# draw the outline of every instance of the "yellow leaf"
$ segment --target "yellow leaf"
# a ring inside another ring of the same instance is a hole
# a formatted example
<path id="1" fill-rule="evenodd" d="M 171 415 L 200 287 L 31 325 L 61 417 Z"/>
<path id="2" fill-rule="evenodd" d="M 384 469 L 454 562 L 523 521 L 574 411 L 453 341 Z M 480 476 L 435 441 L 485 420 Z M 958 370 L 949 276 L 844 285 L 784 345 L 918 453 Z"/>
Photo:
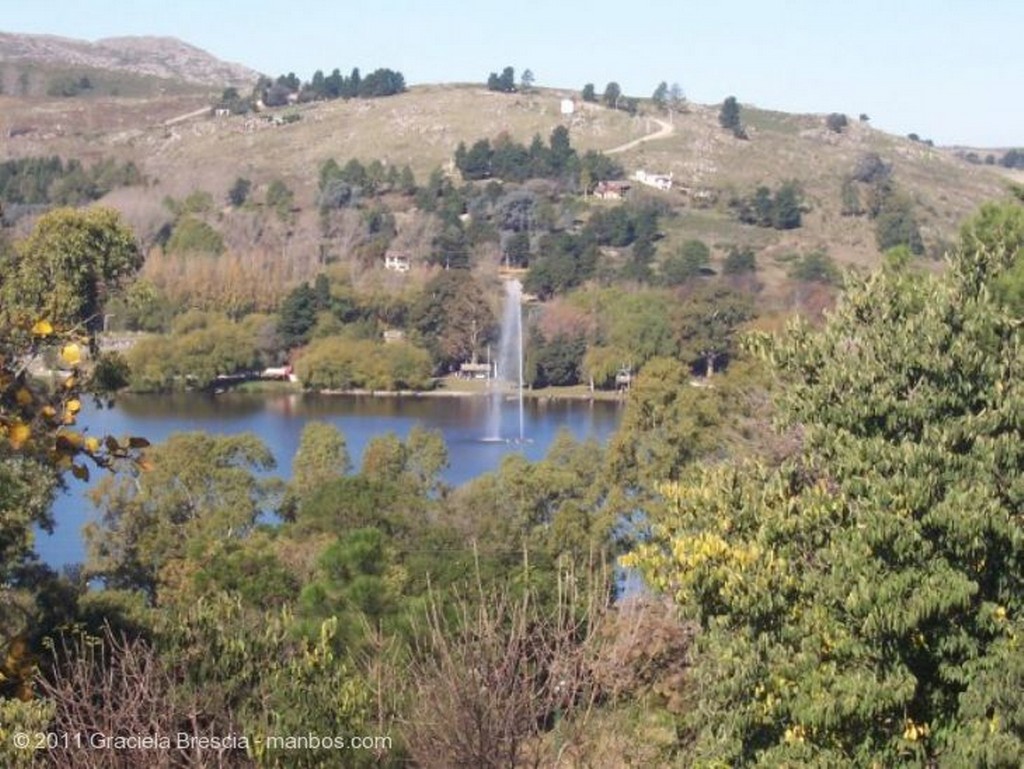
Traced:
<path id="1" fill-rule="evenodd" d="M 77 383 L 77 378 L 74 376 L 69 376 L 63 383 L 63 387 L 69 390 L 75 387 Z"/>
<path id="2" fill-rule="evenodd" d="M 56 416 L 56 412 L 55 408 L 51 405 L 45 405 L 41 410 L 42 416 L 48 419 L 51 419 Z"/>
<path id="3" fill-rule="evenodd" d="M 73 464 L 71 470 L 73 475 L 80 480 L 88 481 L 90 476 L 88 468 L 83 465 Z"/>
<path id="4" fill-rule="evenodd" d="M 80 450 L 84 444 L 84 438 L 80 433 L 72 431 L 64 432 L 57 436 L 56 443 L 58 449 L 62 451 L 70 451 L 72 452 Z"/>
<path id="5" fill-rule="evenodd" d="M 31 391 L 24 387 L 21 387 L 16 394 L 16 401 L 19 406 L 27 406 L 32 404 L 34 399 Z"/>
<path id="6" fill-rule="evenodd" d="M 53 334 L 53 326 L 46 320 L 39 320 L 32 328 L 32 334 L 39 336 L 47 336 Z"/>
<path id="7" fill-rule="evenodd" d="M 88 437 L 85 441 L 85 449 L 90 453 L 94 454 L 100 451 L 101 447 L 101 443 L 99 439 L 95 437 Z"/>
<path id="8" fill-rule="evenodd" d="M 20 449 L 31 436 L 31 430 L 28 425 L 18 423 L 10 427 L 8 431 L 8 437 L 10 442 L 15 449 Z"/>
<path id="9" fill-rule="evenodd" d="M 61 358 L 69 365 L 77 365 L 81 360 L 81 350 L 78 344 L 73 343 L 69 343 L 62 348 L 61 353 Z"/>
<path id="10" fill-rule="evenodd" d="M 75 414 L 79 412 L 81 408 L 81 402 L 77 399 L 72 399 L 67 402 L 65 406 L 67 412 L 71 414 Z"/>

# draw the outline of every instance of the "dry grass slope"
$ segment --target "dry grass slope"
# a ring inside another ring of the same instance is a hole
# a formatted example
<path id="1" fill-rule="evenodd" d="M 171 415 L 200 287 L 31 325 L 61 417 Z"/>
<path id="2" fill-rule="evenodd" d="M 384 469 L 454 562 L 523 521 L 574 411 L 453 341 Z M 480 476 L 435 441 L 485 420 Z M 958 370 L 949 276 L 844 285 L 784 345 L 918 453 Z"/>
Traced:
<path id="1" fill-rule="evenodd" d="M 235 177 L 249 177 L 258 187 L 280 177 L 296 192 L 296 203 L 308 211 L 314 205 L 319 165 L 332 156 L 341 164 L 352 158 L 411 167 L 422 182 L 432 169 L 449 165 L 456 145 L 505 132 L 525 143 L 536 133 L 546 138 L 555 126 L 569 121 L 573 144 L 580 149 L 610 149 L 660 129 L 653 114 L 633 116 L 577 101 L 577 113 L 568 119 L 560 114 L 560 98 L 576 95 L 542 88 L 531 94 L 499 95 L 476 84 L 417 86 L 396 97 L 299 105 L 272 112 L 299 115 L 298 121 L 278 126 L 260 116 L 199 117 L 168 126 L 164 122 L 210 103 L 211 91 L 145 98 L 31 99 L 0 98 L 0 131 L 9 137 L 0 150 L 2 156 L 57 154 L 92 159 L 104 156 L 135 160 L 153 184 L 130 195 L 133 207 L 155 213 L 165 195 L 180 197 L 195 189 L 205 189 L 221 201 Z M 926 242 L 933 246 L 952 239 L 960 222 L 984 201 L 1004 196 L 1008 178 L 996 167 L 969 165 L 950 152 L 889 135 L 854 120 L 841 135 L 826 130 L 823 115 L 793 115 L 743 107 L 743 119 L 751 138 L 740 142 L 718 126 L 716 106 L 691 105 L 688 112 L 674 116 L 672 135 L 640 144 L 616 156 L 630 174 L 637 169 L 674 174 L 677 188 L 667 193 L 640 191 L 660 198 L 678 210 L 680 215 L 666 221 L 667 238 L 658 249 L 665 254 L 687 238 L 700 237 L 712 245 L 715 259 L 721 259 L 731 245 L 751 245 L 765 251 L 759 260 L 763 280 L 774 285 L 786 270 L 772 258 L 788 252 L 824 247 L 842 264 L 868 265 L 878 258 L 871 221 L 840 216 L 840 182 L 864 152 L 877 152 L 894 167 L 895 183 L 915 201 Z M 749 194 L 759 183 L 774 187 L 791 178 L 802 184 L 808 209 L 802 228 L 784 233 L 737 224 L 726 208 L 733 194 Z M 701 209 L 681 189 L 714 191 L 718 203 Z"/>

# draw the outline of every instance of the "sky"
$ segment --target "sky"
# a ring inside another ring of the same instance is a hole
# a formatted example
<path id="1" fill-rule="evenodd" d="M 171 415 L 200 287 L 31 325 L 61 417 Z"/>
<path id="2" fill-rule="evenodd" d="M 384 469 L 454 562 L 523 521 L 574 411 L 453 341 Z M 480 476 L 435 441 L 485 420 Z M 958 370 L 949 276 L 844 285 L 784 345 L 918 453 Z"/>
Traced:
<path id="1" fill-rule="evenodd" d="M 292 71 L 307 81 L 315 70 L 388 67 L 402 71 L 408 83 L 481 82 L 507 65 L 533 71 L 536 85 L 578 89 L 592 81 L 600 94 L 607 82 L 616 80 L 627 95 L 649 97 L 660 81 L 677 82 L 691 101 L 713 104 L 732 94 L 743 104 L 792 112 L 867 114 L 876 127 L 900 135 L 913 132 L 938 144 L 989 147 L 1024 146 L 1024 60 L 1019 56 L 1024 8 L 1022 0 L 633 0 L 292 0 L 0 0 L 0 31 L 51 34 L 90 40 L 123 35 L 173 35 L 228 60 L 274 75 Z"/>

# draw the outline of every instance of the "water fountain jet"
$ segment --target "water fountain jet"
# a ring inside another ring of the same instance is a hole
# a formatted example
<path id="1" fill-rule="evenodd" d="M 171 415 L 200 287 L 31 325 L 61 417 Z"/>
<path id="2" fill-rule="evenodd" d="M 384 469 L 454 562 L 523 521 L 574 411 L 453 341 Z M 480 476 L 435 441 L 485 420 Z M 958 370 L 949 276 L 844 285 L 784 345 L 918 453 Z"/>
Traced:
<path id="1" fill-rule="evenodd" d="M 494 376 L 488 381 L 491 389 L 486 433 L 484 440 L 489 441 L 524 442 L 525 436 L 523 397 L 523 362 L 522 287 L 518 279 L 505 280 L 505 295 L 501 320 L 498 350 Z M 518 438 L 503 436 L 501 421 L 503 401 L 511 389 L 516 394 L 518 410 Z"/>

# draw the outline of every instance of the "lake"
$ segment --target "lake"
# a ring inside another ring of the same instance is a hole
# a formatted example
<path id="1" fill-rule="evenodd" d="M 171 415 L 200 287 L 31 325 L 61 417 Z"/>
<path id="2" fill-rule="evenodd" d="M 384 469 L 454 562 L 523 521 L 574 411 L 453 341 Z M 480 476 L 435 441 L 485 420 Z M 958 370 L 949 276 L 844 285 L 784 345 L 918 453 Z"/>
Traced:
<path id="1" fill-rule="evenodd" d="M 542 459 L 559 430 L 565 428 L 578 439 L 593 438 L 603 443 L 618 426 L 623 405 L 615 402 L 528 399 L 524 405 L 524 444 L 485 441 L 490 403 L 483 397 L 393 397 L 226 393 L 218 395 L 188 393 L 162 396 L 121 396 L 112 409 L 99 409 L 84 403 L 78 424 L 92 435 L 142 436 L 157 444 L 176 432 L 196 430 L 220 434 L 255 433 L 275 455 L 278 477 L 290 477 L 292 459 L 297 449 L 302 429 L 309 420 L 321 420 L 335 425 L 344 433 L 353 463 L 358 468 L 364 448 L 373 437 L 391 432 L 404 438 L 414 425 L 442 431 L 448 446 L 450 463 L 443 479 L 453 486 L 496 468 L 505 454 L 519 452 L 531 460 Z M 68 477 L 69 488 L 54 504 L 55 534 L 38 533 L 36 549 L 43 561 L 56 568 L 85 560 L 85 551 L 80 529 L 96 514 L 86 494 L 91 485 Z M 501 404 L 501 435 L 518 435 L 518 405 L 510 400 Z M 103 473 L 93 472 L 93 483 Z"/>

